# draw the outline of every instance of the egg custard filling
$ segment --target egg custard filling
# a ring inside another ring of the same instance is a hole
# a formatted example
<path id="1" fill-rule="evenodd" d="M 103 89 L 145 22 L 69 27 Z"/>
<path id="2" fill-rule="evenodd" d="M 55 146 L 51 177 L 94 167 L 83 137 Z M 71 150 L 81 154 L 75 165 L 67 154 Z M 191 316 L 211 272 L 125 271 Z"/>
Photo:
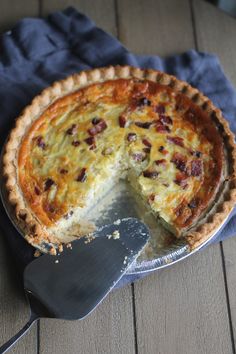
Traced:
<path id="1" fill-rule="evenodd" d="M 80 221 L 85 218 L 96 201 L 121 178 L 126 178 L 149 206 L 152 212 L 178 237 L 184 235 L 204 213 L 216 194 L 224 174 L 224 153 L 223 140 L 212 118 L 185 95 L 157 82 L 132 78 L 124 79 L 120 78 L 92 84 L 58 99 L 46 108 L 32 124 L 22 139 L 18 154 L 18 182 L 26 202 L 40 224 L 47 229 L 47 234 L 54 236 L 54 242 L 69 241 L 74 238 L 69 229 L 75 224 L 80 225 Z M 78 231 L 78 235 L 87 231 Z"/>

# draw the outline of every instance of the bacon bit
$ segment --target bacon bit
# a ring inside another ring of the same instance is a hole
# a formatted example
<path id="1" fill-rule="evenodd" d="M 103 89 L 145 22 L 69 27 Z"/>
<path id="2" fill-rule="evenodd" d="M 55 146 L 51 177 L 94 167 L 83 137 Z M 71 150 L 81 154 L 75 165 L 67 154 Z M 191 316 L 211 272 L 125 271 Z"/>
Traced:
<path id="1" fill-rule="evenodd" d="M 165 159 L 162 159 L 154 161 L 156 165 L 159 165 L 157 166 L 161 165 L 165 165 L 167 161 Z"/>
<path id="2" fill-rule="evenodd" d="M 173 123 L 172 119 L 168 116 L 164 115 L 160 115 L 160 117 L 159 121 L 163 124 L 168 124 L 172 125 Z"/>
<path id="3" fill-rule="evenodd" d="M 164 155 L 167 155 L 168 153 L 168 151 L 163 147 L 165 146 L 160 146 L 158 150 L 160 152 Z"/>
<path id="4" fill-rule="evenodd" d="M 47 204 L 46 203 L 45 208 L 49 213 L 54 213 L 56 210 L 55 206 L 54 206 L 51 204 Z"/>
<path id="5" fill-rule="evenodd" d="M 119 119 L 119 126 L 122 128 L 124 128 L 126 124 L 127 121 L 124 115 L 120 115 L 118 119 Z"/>
<path id="6" fill-rule="evenodd" d="M 198 151 L 191 151 L 193 150 L 190 151 L 191 155 L 192 155 L 198 158 L 200 158 L 202 156 L 202 152 Z"/>
<path id="7" fill-rule="evenodd" d="M 87 177 L 86 172 L 86 168 L 82 168 L 76 180 L 76 181 L 80 182 L 84 182 L 85 181 Z"/>
<path id="8" fill-rule="evenodd" d="M 202 173 L 202 161 L 200 160 L 195 160 L 191 161 L 191 175 L 196 177 L 201 175 Z"/>
<path id="9" fill-rule="evenodd" d="M 152 202 L 155 200 L 155 194 L 151 194 L 150 196 L 149 194 L 148 200 Z"/>
<path id="10" fill-rule="evenodd" d="M 181 216 L 182 212 L 183 214 L 184 205 L 180 204 L 175 210 L 175 213 L 177 217 Z"/>
<path id="11" fill-rule="evenodd" d="M 189 208 L 192 209 L 196 208 L 199 204 L 199 200 L 195 198 L 193 199 L 192 199 L 188 205 Z"/>
<path id="12" fill-rule="evenodd" d="M 175 212 L 176 216 L 180 219 L 180 223 L 186 223 L 188 219 L 192 216 L 192 212 L 191 211 L 187 206 L 185 203 L 181 203 L 175 210 Z"/>
<path id="13" fill-rule="evenodd" d="M 130 142 L 136 141 L 137 140 L 137 136 L 136 133 L 129 133 L 127 137 L 127 140 Z"/>
<path id="14" fill-rule="evenodd" d="M 162 153 L 163 155 L 167 155 L 169 153 L 168 150 L 163 150 Z"/>
<path id="15" fill-rule="evenodd" d="M 107 128 L 107 125 L 105 121 L 106 120 L 100 119 L 100 122 L 99 122 L 94 126 L 92 128 L 88 129 L 88 133 L 92 136 L 94 136 L 98 134 L 99 133 L 100 133 Z"/>
<path id="16" fill-rule="evenodd" d="M 185 176 L 187 175 L 181 173 L 177 173 L 176 175 L 176 179 L 174 181 L 176 184 L 180 186 L 184 189 L 186 189 L 188 185 L 187 182 L 188 176 Z"/>
<path id="17" fill-rule="evenodd" d="M 98 131 L 99 134 L 101 132 L 107 128 L 107 124 L 106 124 L 105 120 L 101 119 L 99 123 L 95 125 L 97 126 L 96 127 Z"/>
<path id="18" fill-rule="evenodd" d="M 182 172 L 184 172 L 186 169 L 186 162 L 187 160 L 185 156 L 177 152 L 175 152 L 172 157 L 171 162 L 173 162 L 175 164 L 176 168 L 180 170 Z"/>
<path id="19" fill-rule="evenodd" d="M 138 107 L 143 106 L 150 106 L 151 105 L 151 101 L 149 100 L 145 97 L 141 98 L 140 98 L 137 103 L 137 106 L 140 106 Z"/>
<path id="20" fill-rule="evenodd" d="M 167 135 L 167 140 L 172 143 L 181 147 L 184 147 L 183 138 L 175 136 L 176 137 L 168 136 Z"/>
<path id="21" fill-rule="evenodd" d="M 48 208 L 47 208 L 50 213 L 54 213 L 55 211 L 55 210 L 54 206 L 50 205 L 48 205 Z"/>
<path id="22" fill-rule="evenodd" d="M 73 140 L 72 145 L 76 147 L 80 145 L 80 141 L 76 140 L 78 141 L 74 141 Z"/>
<path id="23" fill-rule="evenodd" d="M 97 131 L 96 126 L 93 127 L 87 130 L 88 132 L 91 136 L 95 136 L 97 133 Z"/>
<path id="24" fill-rule="evenodd" d="M 65 213 L 64 217 L 67 221 L 74 213 L 72 210 L 70 211 L 66 214 Z"/>
<path id="25" fill-rule="evenodd" d="M 149 128 L 152 124 L 152 122 L 135 122 L 135 125 L 141 128 L 145 129 L 149 129 Z"/>
<path id="26" fill-rule="evenodd" d="M 185 115 L 187 119 L 188 119 L 192 122 L 194 123 L 195 121 L 196 116 L 195 115 L 195 111 L 191 108 L 188 109 L 190 110 L 186 111 Z"/>
<path id="27" fill-rule="evenodd" d="M 42 136 L 38 136 L 37 139 L 37 146 L 43 149 L 43 151 L 46 147 L 46 145 L 44 141 Z"/>
<path id="28" fill-rule="evenodd" d="M 140 153 L 133 153 L 132 155 L 132 159 L 136 161 L 137 162 L 141 162 L 145 160 L 146 158 L 146 154 Z"/>
<path id="29" fill-rule="evenodd" d="M 144 145 L 145 145 L 150 148 L 152 147 L 152 145 L 148 140 L 144 138 L 142 141 Z"/>
<path id="30" fill-rule="evenodd" d="M 41 193 L 40 189 L 36 186 L 35 186 L 34 190 L 36 195 L 38 195 L 38 197 Z"/>
<path id="31" fill-rule="evenodd" d="M 96 117 L 95 116 L 92 120 L 92 124 L 94 125 L 98 124 L 101 120 L 100 118 Z"/>
<path id="32" fill-rule="evenodd" d="M 92 135 L 91 137 L 89 137 L 83 140 L 89 145 L 94 145 L 95 143 L 95 139 Z"/>
<path id="33" fill-rule="evenodd" d="M 170 128 L 168 126 L 160 124 L 159 123 L 156 127 L 156 131 L 160 133 L 168 133 L 170 132 Z"/>
<path id="34" fill-rule="evenodd" d="M 60 168 L 60 173 L 63 174 L 67 174 L 68 172 L 68 170 L 63 168 L 61 170 Z"/>
<path id="35" fill-rule="evenodd" d="M 74 135 L 76 133 L 77 129 L 77 125 L 75 124 L 73 124 L 66 132 L 66 134 L 70 135 Z"/>
<path id="36" fill-rule="evenodd" d="M 25 221 L 27 216 L 26 213 L 20 213 L 19 216 L 20 219 Z"/>
<path id="37" fill-rule="evenodd" d="M 165 106 L 160 104 L 156 106 L 154 110 L 155 112 L 161 115 L 163 115 L 165 112 Z"/>
<path id="38" fill-rule="evenodd" d="M 156 179 L 157 179 L 157 178 L 159 174 L 159 172 L 155 171 L 145 170 L 144 172 L 143 170 L 143 175 L 145 178 Z"/>
<path id="39" fill-rule="evenodd" d="M 151 149 L 152 148 L 147 147 L 142 149 L 144 150 L 143 151 L 148 154 L 150 153 Z"/>
<path id="40" fill-rule="evenodd" d="M 44 191 L 48 191 L 52 185 L 55 185 L 55 182 L 50 178 L 48 178 L 44 183 Z"/>

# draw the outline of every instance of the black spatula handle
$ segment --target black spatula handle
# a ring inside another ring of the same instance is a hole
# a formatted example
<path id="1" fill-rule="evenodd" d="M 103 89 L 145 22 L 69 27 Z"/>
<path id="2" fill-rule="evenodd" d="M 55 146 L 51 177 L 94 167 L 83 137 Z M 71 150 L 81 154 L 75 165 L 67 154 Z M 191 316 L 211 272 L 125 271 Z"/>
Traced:
<path id="1" fill-rule="evenodd" d="M 17 334 L 10 339 L 4 344 L 0 347 L 0 354 L 6 353 L 20 338 L 26 334 L 34 322 L 38 320 L 38 316 L 37 318 L 36 315 L 32 314 L 29 321 L 26 324 Z"/>

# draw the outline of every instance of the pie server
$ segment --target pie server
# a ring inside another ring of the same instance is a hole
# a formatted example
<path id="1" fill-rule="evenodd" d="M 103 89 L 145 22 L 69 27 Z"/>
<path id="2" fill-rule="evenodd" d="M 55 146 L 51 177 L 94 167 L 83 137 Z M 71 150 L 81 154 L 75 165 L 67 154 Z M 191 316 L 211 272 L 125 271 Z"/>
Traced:
<path id="1" fill-rule="evenodd" d="M 133 218 L 127 218 L 112 224 L 101 227 L 91 235 L 96 238 L 84 238 L 74 241 L 71 249 L 66 248 L 59 256 L 43 255 L 36 259 L 27 266 L 24 272 L 24 287 L 31 310 L 31 315 L 27 324 L 12 338 L 6 343 L 0 347 L 0 353 L 4 353 L 14 345 L 29 329 L 34 322 L 43 317 L 73 320 L 81 319 L 88 315 L 110 292 L 142 250 L 147 242 L 149 237 L 149 229 L 137 219 Z"/>

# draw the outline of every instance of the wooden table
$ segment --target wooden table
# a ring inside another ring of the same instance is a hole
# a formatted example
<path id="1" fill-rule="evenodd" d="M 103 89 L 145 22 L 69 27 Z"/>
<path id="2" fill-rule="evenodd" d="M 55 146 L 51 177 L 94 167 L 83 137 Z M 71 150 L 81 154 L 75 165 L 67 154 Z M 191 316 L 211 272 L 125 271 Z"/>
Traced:
<path id="1" fill-rule="evenodd" d="M 209 247 L 205 250 L 171 267 L 154 273 L 143 280 L 111 293 L 98 309 L 83 321 L 70 322 L 44 319 L 39 322 L 10 353 L 27 354 L 46 353 L 65 354 L 85 353 L 126 354 L 130 353 L 149 354 L 198 354 L 202 353 L 213 354 L 235 353 L 236 309 L 236 237 Z M 236 53 L 236 19 L 231 18 L 205 2 L 196 0 L 66 0 L 1 0 L 0 13 L 0 31 L 8 30 L 16 20 L 26 16 L 43 16 L 55 10 L 62 9 L 69 5 L 73 5 L 91 17 L 99 26 L 120 39 L 122 43 L 135 53 L 165 55 L 182 52 L 191 48 L 216 53 L 219 57 L 226 73 L 236 86 L 236 67 L 235 63 Z M 14 334 L 25 322 L 28 316 L 28 309 L 15 275 L 15 268 L 1 232 L 0 246 L 0 345 Z"/>

